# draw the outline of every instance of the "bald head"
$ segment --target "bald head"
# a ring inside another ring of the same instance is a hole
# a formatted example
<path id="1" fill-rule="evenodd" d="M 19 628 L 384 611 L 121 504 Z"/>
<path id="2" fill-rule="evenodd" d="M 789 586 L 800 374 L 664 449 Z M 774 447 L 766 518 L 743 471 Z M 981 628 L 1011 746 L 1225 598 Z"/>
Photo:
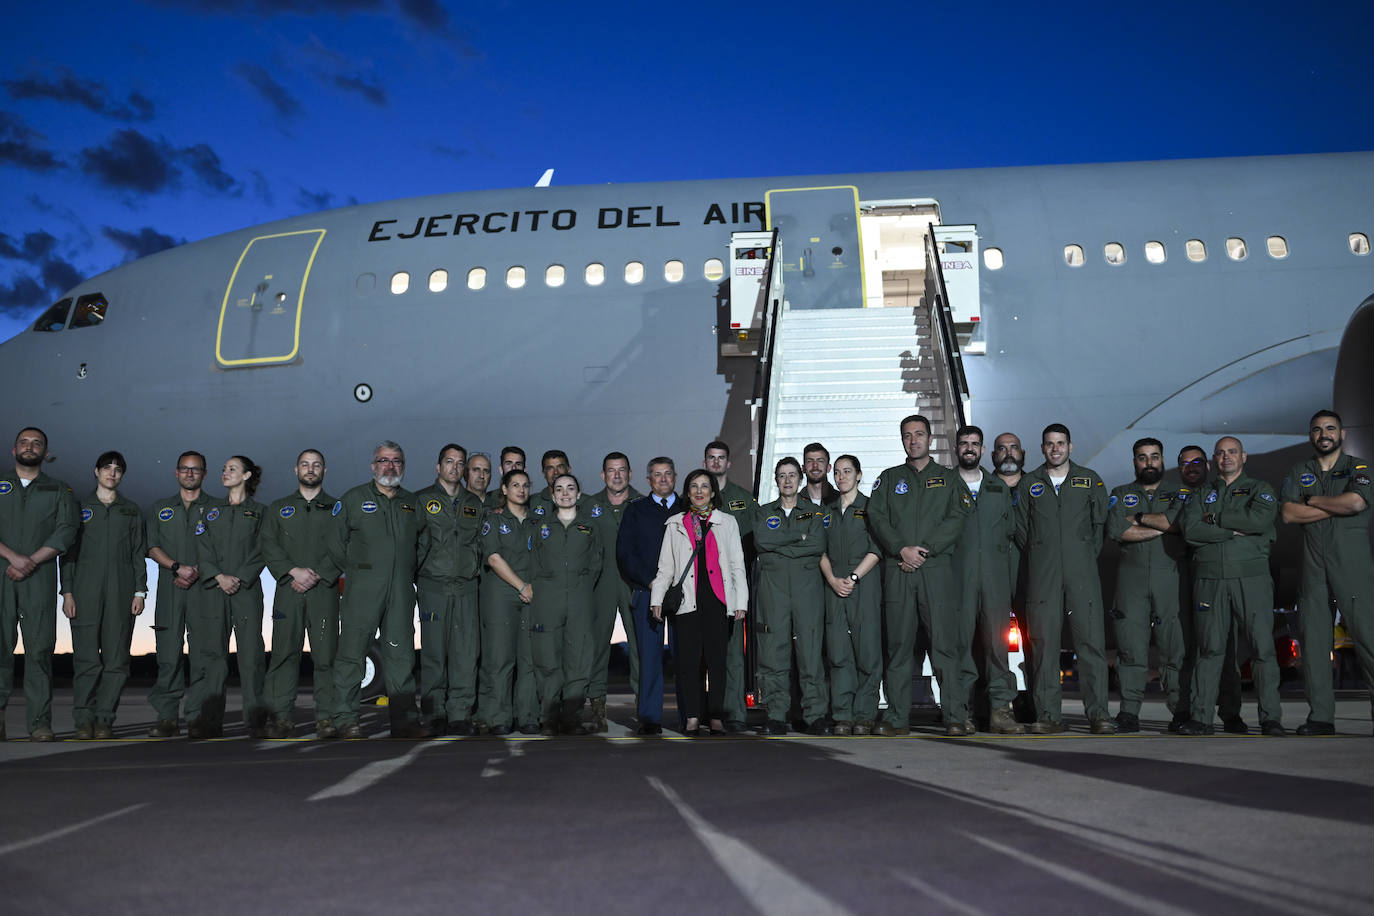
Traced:
<path id="1" fill-rule="evenodd" d="M 1238 438 L 1227 436 L 1219 439 L 1214 448 L 1213 460 L 1217 471 L 1223 480 L 1229 484 L 1239 476 L 1244 467 L 1247 457 L 1242 444 Z"/>

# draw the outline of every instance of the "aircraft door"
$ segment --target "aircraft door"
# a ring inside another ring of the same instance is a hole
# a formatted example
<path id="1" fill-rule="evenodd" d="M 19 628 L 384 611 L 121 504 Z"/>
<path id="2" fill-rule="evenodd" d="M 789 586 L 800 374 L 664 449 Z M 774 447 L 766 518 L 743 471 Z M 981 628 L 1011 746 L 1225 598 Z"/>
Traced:
<path id="1" fill-rule="evenodd" d="M 765 197 L 768 230 L 777 229 L 784 256 L 783 269 L 790 307 L 796 309 L 855 308 L 864 307 L 864 273 L 860 235 L 858 189 L 852 185 L 831 187 L 777 189 L 767 191 Z"/>
<path id="2" fill-rule="evenodd" d="M 305 289 L 312 265 L 325 234 L 325 229 L 313 229 L 258 237 L 249 241 L 231 275 L 222 306 L 216 336 L 216 361 L 225 369 L 290 363 L 299 356 L 301 315 Z"/>

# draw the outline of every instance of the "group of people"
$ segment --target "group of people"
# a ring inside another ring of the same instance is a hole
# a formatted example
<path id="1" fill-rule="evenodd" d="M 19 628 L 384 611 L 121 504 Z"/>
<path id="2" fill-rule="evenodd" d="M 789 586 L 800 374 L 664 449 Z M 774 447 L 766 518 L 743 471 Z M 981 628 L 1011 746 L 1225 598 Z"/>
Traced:
<path id="1" fill-rule="evenodd" d="M 1273 586 L 1268 560 L 1278 518 L 1302 527 L 1305 542 L 1299 606 L 1309 717 L 1298 734 L 1335 733 L 1330 654 L 1336 612 L 1354 641 L 1366 683 L 1374 683 L 1374 573 L 1368 535 L 1370 468 L 1344 451 L 1341 418 L 1325 410 L 1311 418 L 1312 458 L 1294 468 L 1279 491 L 1245 474 L 1246 452 L 1235 437 L 1220 438 L 1211 456 L 1193 444 L 1178 453 L 1179 483 L 1165 483 L 1163 444 L 1148 437 L 1132 446 L 1135 480 L 1107 493 L 1099 474 L 1073 461 L 1069 429 L 1053 423 L 1042 432 L 1043 465 L 1028 471 L 1018 437 L 998 434 L 985 471 L 983 432 L 971 425 L 956 431 L 954 468 L 932 460 L 930 422 L 913 414 L 899 427 L 906 461 L 882 472 L 865 498 L 859 459 L 813 444 L 774 467 L 778 498 L 764 505 L 728 478 L 730 447 L 713 440 L 679 492 L 672 458 L 649 460 L 646 495 L 633 489 L 628 456 L 613 451 L 602 460 L 600 492 L 585 495 L 562 450 L 542 455 L 543 489 L 536 493 L 520 447 L 502 449 L 498 463 L 450 442 L 437 455 L 434 483 L 415 493 L 402 487 L 406 458 L 400 444 L 384 440 L 373 450 L 371 479 L 336 498 L 324 491 L 325 457 L 316 449 L 299 453 L 294 491 L 266 506 L 254 499 L 263 471 L 247 456 L 231 456 L 222 467 L 223 498 L 205 493 L 206 458 L 189 450 L 176 463 L 177 492 L 143 512 L 118 492 L 127 464 L 117 451 L 96 458 L 94 489 L 83 498 L 42 472 L 47 436 L 28 427 L 15 438 L 13 471 L 0 473 L 0 708 L 11 694 L 17 631 L 24 639 L 27 730 L 33 741 L 51 741 L 51 667 L 59 577 L 62 612 L 72 621 L 75 738 L 109 738 L 128 671 L 132 627 L 148 597 L 144 557 L 157 562 L 155 737 L 211 738 L 223 734 L 230 634 L 236 636 L 245 725 L 254 737 L 293 736 L 302 650 L 309 635 L 316 734 L 358 739 L 363 667 L 378 634 L 393 737 L 605 732 L 610 639 L 619 614 L 627 636 L 639 736 L 662 733 L 664 626 L 671 632 L 680 731 L 700 735 L 746 732 L 744 643 L 755 655 L 763 734 L 907 735 L 919 631 L 939 685 L 943 731 L 957 737 L 977 731 L 975 692 L 986 691 L 987 729 L 1003 734 L 1064 732 L 1059 646 L 1068 622 L 1089 730 L 1095 734 L 1138 731 L 1153 639 L 1174 733 L 1209 734 L 1218 712 L 1225 731 L 1243 733 L 1238 657 L 1250 650 L 1262 734 L 1283 736 L 1272 634 Z M 1008 664 L 1006 632 L 1013 613 L 1025 626 L 1034 721 L 1026 727 L 1012 714 L 1017 682 Z M 1104 605 L 1097 564 L 1105 536 L 1121 544 L 1115 599 Z M 1121 699 L 1116 717 L 1108 713 L 1105 624 L 1114 626 Z M 269 658 L 262 639 L 264 566 L 276 582 Z M 413 650 L 417 606 L 421 642 L 418 690 Z"/>

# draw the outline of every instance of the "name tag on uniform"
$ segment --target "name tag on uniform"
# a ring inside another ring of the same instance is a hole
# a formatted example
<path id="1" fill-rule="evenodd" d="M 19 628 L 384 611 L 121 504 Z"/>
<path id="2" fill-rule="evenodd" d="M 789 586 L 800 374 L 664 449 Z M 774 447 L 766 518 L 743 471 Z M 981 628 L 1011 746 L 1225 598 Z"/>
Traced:
<path id="1" fill-rule="evenodd" d="M 815 513 L 808 512 L 806 513 L 800 513 L 796 515 L 796 522 L 805 521 L 811 518 Z"/>
<path id="2" fill-rule="evenodd" d="M 399 507 L 401 511 L 410 512 L 414 513 L 414 507 L 411 505 L 402 503 Z"/>
<path id="3" fill-rule="evenodd" d="M 729 509 L 732 511 L 741 511 L 745 509 L 747 504 L 744 500 L 733 500 L 729 502 Z"/>
<path id="4" fill-rule="evenodd" d="M 1091 488 L 1091 483 L 1090 478 L 1084 477 L 1073 477 L 1070 482 L 1071 487 L 1078 488 Z"/>
<path id="5" fill-rule="evenodd" d="M 937 488 L 946 486 L 946 480 L 942 477 L 933 477 L 927 479 L 925 483 L 925 488 Z"/>
<path id="6" fill-rule="evenodd" d="M 591 527 L 580 523 L 574 526 L 580 532 L 586 534 L 592 534 L 593 530 Z"/>
<path id="7" fill-rule="evenodd" d="M 462 516 L 466 518 L 474 518 L 478 517 L 478 512 L 476 508 L 472 506 L 464 506 L 462 509 Z"/>
<path id="8" fill-rule="evenodd" d="M 1241 496 L 1248 495 L 1252 492 L 1250 488 L 1239 488 L 1231 491 L 1230 496 Z"/>
<path id="9" fill-rule="evenodd" d="M 856 509 L 853 513 L 853 518 L 857 519 L 866 518 L 866 509 Z"/>

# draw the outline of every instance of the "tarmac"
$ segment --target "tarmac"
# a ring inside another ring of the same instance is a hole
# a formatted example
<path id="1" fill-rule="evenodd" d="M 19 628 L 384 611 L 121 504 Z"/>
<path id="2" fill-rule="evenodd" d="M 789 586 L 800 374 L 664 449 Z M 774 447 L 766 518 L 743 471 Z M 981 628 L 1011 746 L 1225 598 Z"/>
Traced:
<path id="1" fill-rule="evenodd" d="M 1282 913 L 1365 914 L 1374 893 L 1374 745 L 1366 694 L 1341 694 L 1335 738 L 1259 737 L 1252 696 L 1243 710 L 1253 734 L 1187 738 L 1166 734 L 1163 703 L 1147 700 L 1139 735 L 1090 736 L 1078 700 L 1066 698 L 1066 736 L 944 738 L 931 713 L 918 710 L 908 738 L 760 736 L 634 738 L 631 697 L 612 695 L 610 733 L 578 738 L 497 737 L 387 740 L 385 707 L 365 708 L 363 742 L 249 739 L 231 711 L 227 738 L 205 742 L 144 738 L 153 719 L 142 688 L 127 691 L 114 741 L 71 741 L 69 689 L 55 696 L 56 743 L 0 743 L 0 880 L 6 913 L 241 913 L 261 909 L 299 913 L 959 913 Z M 23 733 L 23 693 L 14 695 L 7 717 L 11 736 Z M 1290 731 L 1304 720 L 1305 703 L 1285 697 L 1285 723 Z M 309 695 L 303 695 L 297 722 L 308 722 Z"/>

